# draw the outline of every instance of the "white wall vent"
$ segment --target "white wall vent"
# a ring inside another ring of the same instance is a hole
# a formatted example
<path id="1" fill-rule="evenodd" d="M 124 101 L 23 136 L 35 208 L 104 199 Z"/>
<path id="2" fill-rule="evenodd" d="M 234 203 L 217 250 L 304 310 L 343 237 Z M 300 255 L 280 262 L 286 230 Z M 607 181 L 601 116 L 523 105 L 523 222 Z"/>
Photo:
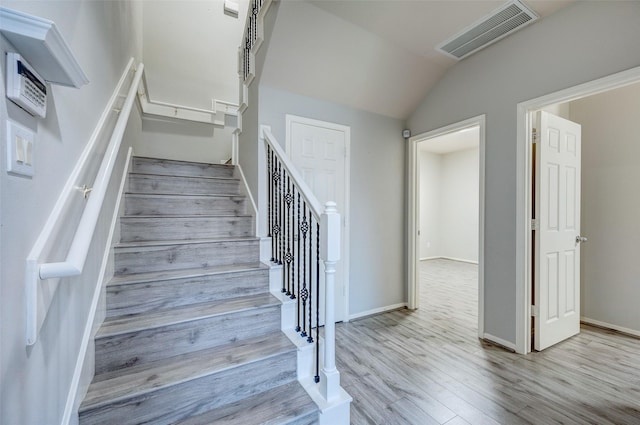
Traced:
<path id="1" fill-rule="evenodd" d="M 537 20 L 538 15 L 518 0 L 512 0 L 507 3 L 447 40 L 437 46 L 436 49 L 450 57 L 457 59 L 462 59 L 514 32 Z"/>

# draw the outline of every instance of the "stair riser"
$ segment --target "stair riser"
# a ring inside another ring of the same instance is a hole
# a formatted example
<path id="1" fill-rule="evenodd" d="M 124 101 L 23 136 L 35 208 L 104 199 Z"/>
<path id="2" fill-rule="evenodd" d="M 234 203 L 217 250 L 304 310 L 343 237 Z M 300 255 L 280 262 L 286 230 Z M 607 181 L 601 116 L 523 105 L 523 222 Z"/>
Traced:
<path id="1" fill-rule="evenodd" d="M 186 196 L 174 197 L 158 195 L 154 196 L 127 195 L 125 198 L 125 216 L 148 215 L 197 215 L 246 214 L 246 203 L 244 199 L 239 197 L 219 198 L 192 197 Z"/>
<path id="2" fill-rule="evenodd" d="M 164 194 L 218 194 L 239 195 L 239 184 L 238 180 L 230 179 L 216 179 L 189 177 L 181 177 L 150 175 L 129 175 L 129 192 Z"/>
<path id="3" fill-rule="evenodd" d="M 107 317 L 140 313 L 199 303 L 267 292 L 269 285 L 267 270 L 258 270 L 254 271 L 229 273 L 152 282 L 107 286 Z"/>
<path id="4" fill-rule="evenodd" d="M 244 237 L 252 235 L 253 231 L 252 218 L 245 215 L 245 217 L 127 217 L 121 217 L 121 242 L 168 240 L 189 240 L 207 238 Z"/>
<path id="5" fill-rule="evenodd" d="M 259 261 L 259 249 L 257 240 L 250 240 L 246 241 L 238 241 L 199 243 L 176 245 L 163 245 L 147 247 L 115 247 L 115 274 L 121 274 L 152 272 L 190 268 L 229 265 L 240 263 L 250 263 Z"/>
<path id="6" fill-rule="evenodd" d="M 253 338 L 268 332 L 277 331 L 280 327 L 280 309 L 277 305 L 231 313 L 170 325 L 112 336 L 96 338 L 95 345 L 95 373 L 98 374 L 131 366 L 199 350 L 218 346 L 238 340 L 243 340 Z"/>
<path id="7" fill-rule="evenodd" d="M 219 373 L 179 384 L 168 388 L 160 389 L 152 393 L 117 402 L 89 411 L 80 412 L 80 425 L 115 424 L 122 425 L 148 423 L 156 425 L 172 424 L 189 417 L 226 404 L 231 403 L 296 379 L 296 352 L 290 352 L 240 367 L 229 369 Z"/>
<path id="8" fill-rule="evenodd" d="M 139 173 L 170 175 L 185 176 L 214 177 L 233 177 L 233 166 L 224 165 L 187 162 L 174 161 L 148 158 L 134 158 L 132 162 L 132 173 Z"/>

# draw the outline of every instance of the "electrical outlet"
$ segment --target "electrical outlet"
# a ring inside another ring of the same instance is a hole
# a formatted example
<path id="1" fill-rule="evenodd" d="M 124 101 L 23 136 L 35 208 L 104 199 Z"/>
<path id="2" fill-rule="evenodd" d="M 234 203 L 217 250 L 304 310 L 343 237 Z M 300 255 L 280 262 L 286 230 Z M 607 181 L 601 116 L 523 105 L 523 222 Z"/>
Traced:
<path id="1" fill-rule="evenodd" d="M 7 119 L 7 173 L 31 178 L 34 174 L 35 133 L 27 128 Z"/>

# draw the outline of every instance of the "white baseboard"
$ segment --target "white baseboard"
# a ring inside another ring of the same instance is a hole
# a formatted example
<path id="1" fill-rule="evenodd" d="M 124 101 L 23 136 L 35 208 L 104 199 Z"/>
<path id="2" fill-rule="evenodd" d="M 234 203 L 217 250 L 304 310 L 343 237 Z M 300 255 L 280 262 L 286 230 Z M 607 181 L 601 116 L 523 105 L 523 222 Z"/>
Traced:
<path id="1" fill-rule="evenodd" d="M 420 261 L 431 260 L 443 260 L 458 261 L 462 263 L 476 264 L 477 266 L 478 262 L 477 260 L 467 260 L 463 258 L 451 257 L 440 255 L 441 256 L 433 257 L 425 257 L 420 259 Z"/>
<path id="2" fill-rule="evenodd" d="M 391 305 L 374 309 L 361 312 L 353 314 L 349 316 L 349 320 L 352 320 L 364 317 L 378 314 L 407 307 L 407 303 L 400 303 Z"/>
<path id="3" fill-rule="evenodd" d="M 596 320 L 581 316 L 581 322 L 591 325 L 603 328 L 614 330 L 618 332 L 634 336 L 636 337 L 640 337 L 640 330 L 636 330 L 604 322 Z"/>
<path id="4" fill-rule="evenodd" d="M 484 333 L 483 338 L 484 339 L 514 352 L 516 352 L 516 344 L 505 340 L 487 333 Z"/>
<path id="5" fill-rule="evenodd" d="M 468 263 L 477 265 L 480 263 L 476 260 L 471 260 L 453 257 L 443 256 L 435 256 L 431 257 L 428 257 L 420 258 L 420 261 L 430 260 L 441 259 L 455 261 Z"/>

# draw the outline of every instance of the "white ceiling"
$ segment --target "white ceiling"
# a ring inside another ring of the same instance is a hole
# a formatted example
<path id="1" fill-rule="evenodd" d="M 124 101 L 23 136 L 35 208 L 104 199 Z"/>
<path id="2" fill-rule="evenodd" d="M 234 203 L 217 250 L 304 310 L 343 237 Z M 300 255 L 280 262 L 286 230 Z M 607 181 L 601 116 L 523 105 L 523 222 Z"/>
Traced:
<path id="1" fill-rule="evenodd" d="M 504 4 L 506 1 L 482 0 L 281 0 L 276 24 L 274 28 L 262 78 L 263 83 L 313 97 L 404 120 L 415 110 L 431 88 L 456 61 L 436 51 L 434 47 Z M 525 0 L 526 4 L 543 18 L 575 0 Z"/>
<path id="2" fill-rule="evenodd" d="M 458 151 L 479 147 L 479 126 L 474 126 L 468 128 L 429 139 L 418 143 L 418 147 L 420 151 L 425 151 L 438 154 L 446 154 Z"/>

